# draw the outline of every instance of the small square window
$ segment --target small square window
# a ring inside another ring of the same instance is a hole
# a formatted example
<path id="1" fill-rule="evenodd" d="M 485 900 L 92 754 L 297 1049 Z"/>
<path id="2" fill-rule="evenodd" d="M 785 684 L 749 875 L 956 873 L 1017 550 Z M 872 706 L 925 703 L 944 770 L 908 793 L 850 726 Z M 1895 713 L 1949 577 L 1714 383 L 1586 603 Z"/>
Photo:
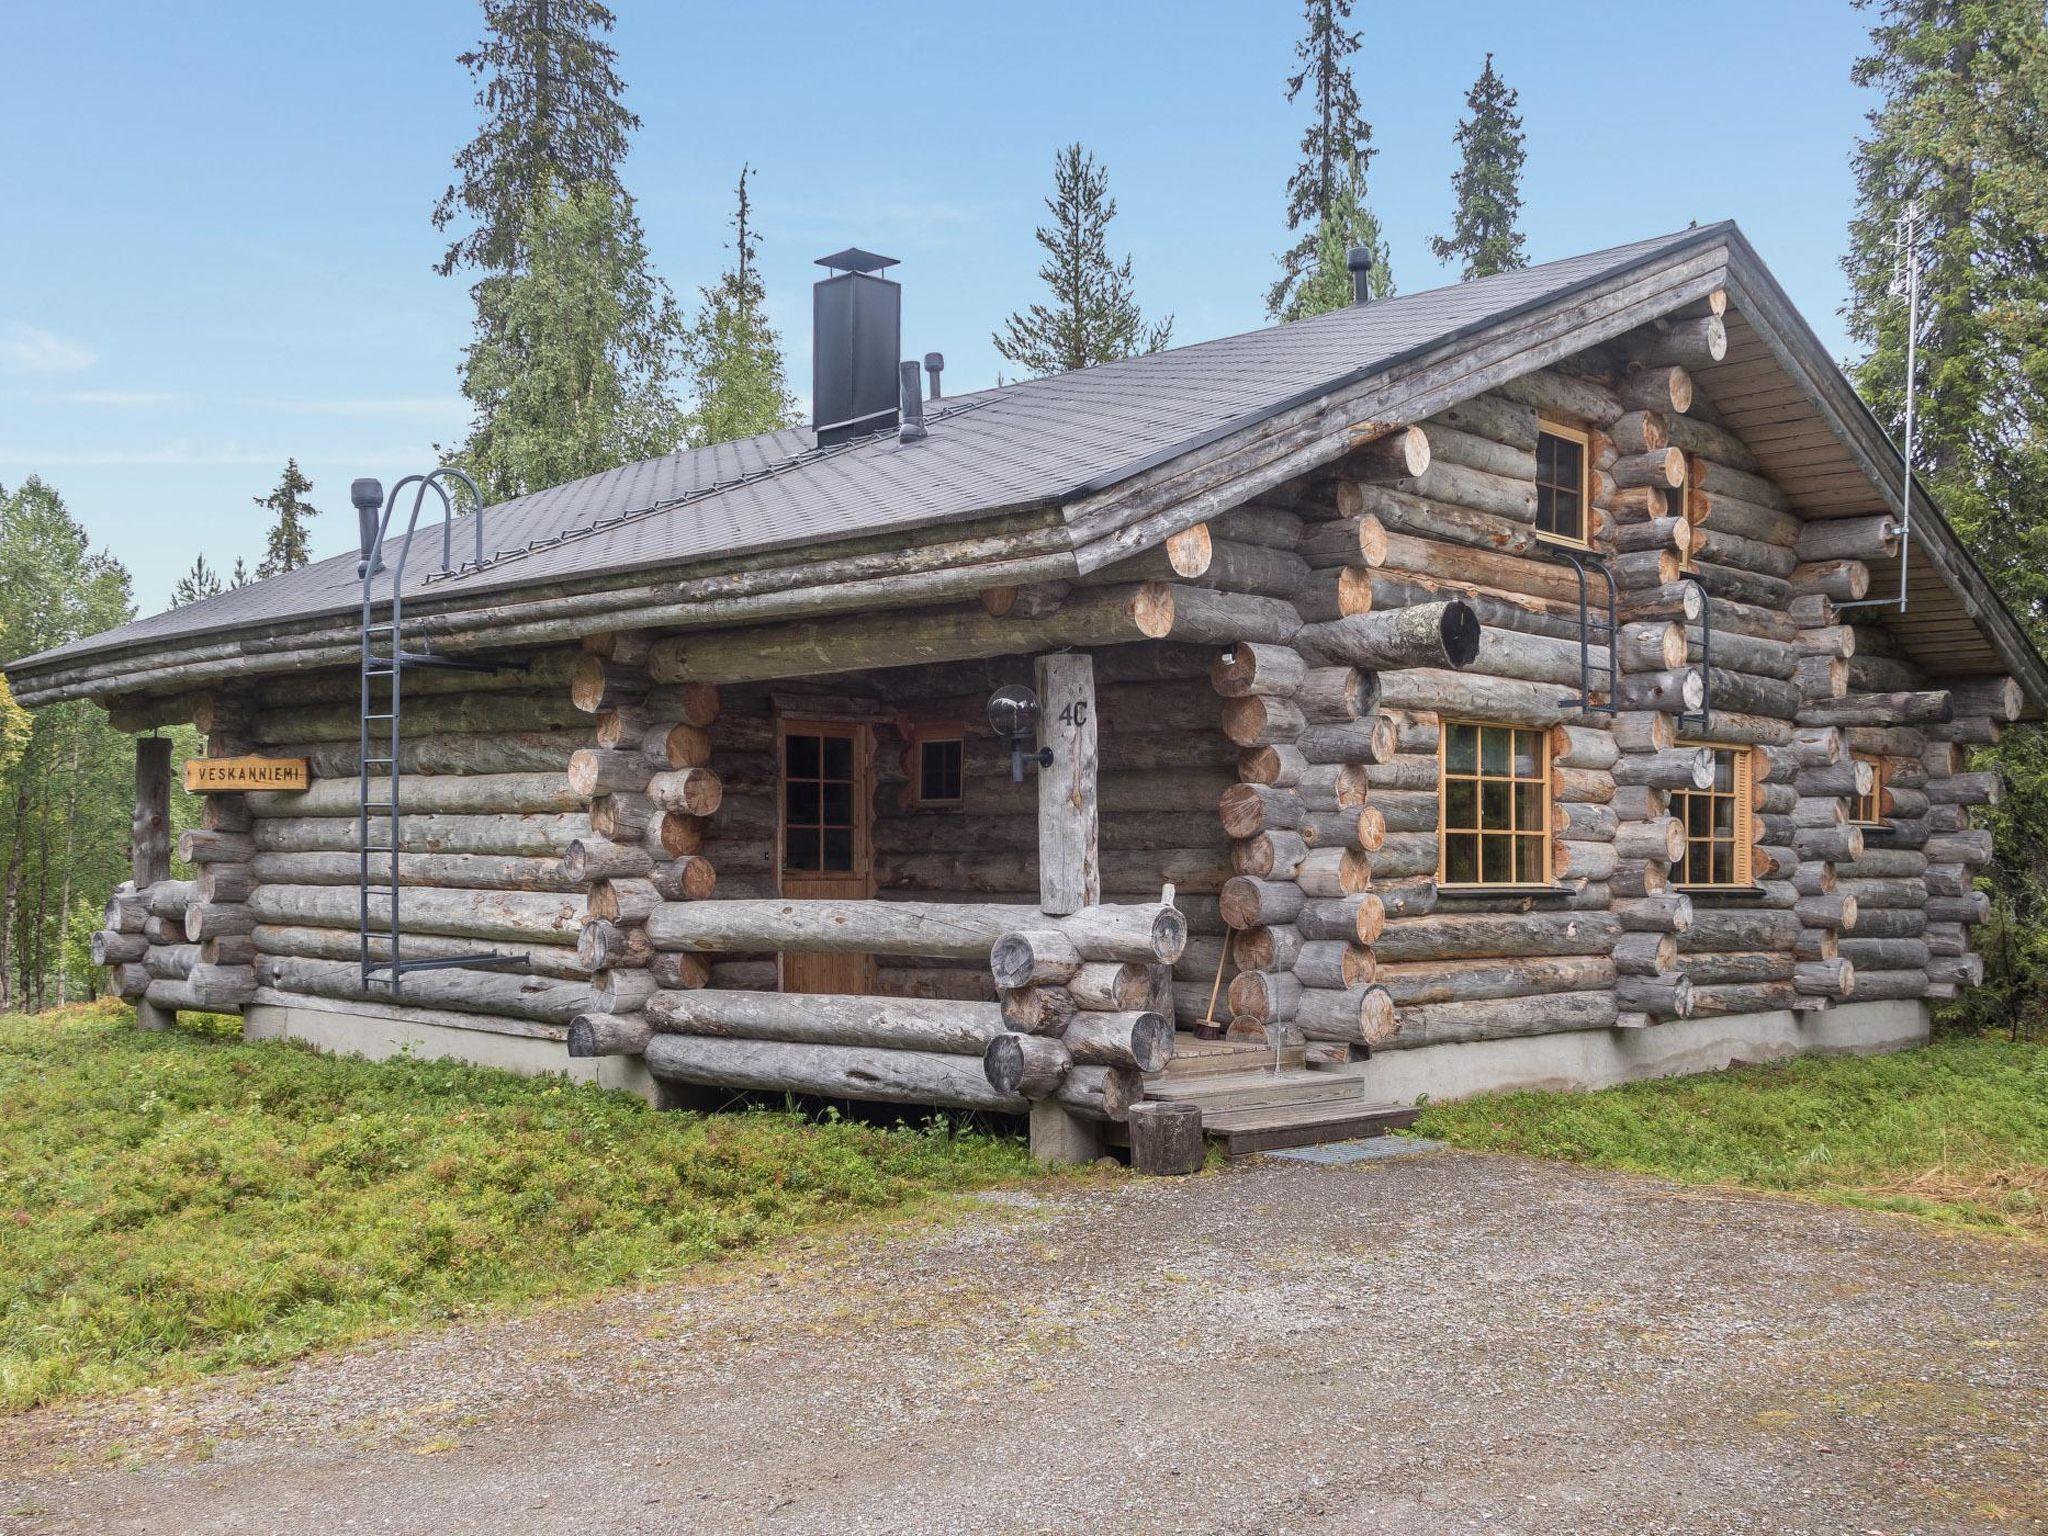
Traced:
<path id="1" fill-rule="evenodd" d="M 928 807 L 960 806 L 964 799 L 964 736 L 955 729 L 944 733 L 920 731 L 915 736 L 913 795 L 915 804 Z"/>

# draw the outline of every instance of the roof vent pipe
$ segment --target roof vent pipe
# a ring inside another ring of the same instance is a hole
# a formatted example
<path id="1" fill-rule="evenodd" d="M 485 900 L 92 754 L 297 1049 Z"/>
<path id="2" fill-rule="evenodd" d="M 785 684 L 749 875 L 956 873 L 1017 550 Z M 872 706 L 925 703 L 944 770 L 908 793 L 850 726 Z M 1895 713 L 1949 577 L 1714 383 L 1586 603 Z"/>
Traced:
<path id="1" fill-rule="evenodd" d="M 384 494 L 381 482 L 372 476 L 353 480 L 350 491 L 352 503 L 358 514 L 361 557 L 357 575 L 368 574 L 373 560 L 378 556 Z"/>
<path id="2" fill-rule="evenodd" d="M 929 398 L 935 401 L 940 399 L 942 394 L 940 377 L 946 362 L 942 353 L 934 351 L 924 355 L 923 362 L 924 368 L 929 377 Z"/>
<path id="3" fill-rule="evenodd" d="M 898 262 L 856 247 L 817 260 L 832 274 L 814 285 L 813 411 L 816 442 L 821 447 L 896 427 L 899 419 L 900 285 L 877 274 Z"/>
<path id="4" fill-rule="evenodd" d="M 1352 246 L 1347 253 L 1347 267 L 1351 275 L 1353 304 L 1364 305 L 1371 301 L 1369 287 L 1371 270 L 1374 263 L 1374 254 L 1370 246 Z"/>
<path id="5" fill-rule="evenodd" d="M 924 419 L 919 364 L 913 360 L 903 360 L 900 365 L 900 413 L 899 442 L 907 444 L 923 440 L 928 434 Z"/>

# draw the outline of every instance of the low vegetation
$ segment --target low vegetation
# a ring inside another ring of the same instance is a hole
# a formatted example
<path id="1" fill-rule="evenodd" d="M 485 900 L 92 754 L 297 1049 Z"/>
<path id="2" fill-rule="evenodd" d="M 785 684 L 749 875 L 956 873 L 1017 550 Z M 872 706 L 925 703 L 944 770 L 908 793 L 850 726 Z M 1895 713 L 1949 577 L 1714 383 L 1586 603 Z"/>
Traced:
<path id="1" fill-rule="evenodd" d="M 1740 1185 L 2048 1239 L 2048 1045 L 1948 1036 L 1922 1049 L 1873 1058 L 1809 1058 L 1689 1078 L 1644 1082 L 1590 1093 L 1507 1093 L 1429 1107 L 1415 1133 L 1474 1149 L 1509 1152 L 1653 1174 L 1692 1183 Z"/>
<path id="2" fill-rule="evenodd" d="M 144 1036 L 124 1006 L 101 1005 L 36 1016 L 0 1016 L 0 1407 L 18 1408 L 259 1363 L 492 1304 L 575 1294 L 627 1280 L 649 1280 L 794 1230 L 1021 1176 L 1032 1166 L 1017 1142 L 928 1129 L 888 1129 L 764 1112 L 709 1116 L 658 1114 L 624 1094 L 436 1062 L 365 1063 L 320 1056 L 288 1044 L 243 1044 L 225 1020 Z"/>

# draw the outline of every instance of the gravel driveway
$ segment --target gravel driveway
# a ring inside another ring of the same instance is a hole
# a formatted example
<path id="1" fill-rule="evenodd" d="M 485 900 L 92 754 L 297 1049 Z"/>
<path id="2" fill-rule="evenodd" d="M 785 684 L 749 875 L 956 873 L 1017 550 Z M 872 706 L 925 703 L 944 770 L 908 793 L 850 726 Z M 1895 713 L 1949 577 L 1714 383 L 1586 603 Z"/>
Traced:
<path id="1" fill-rule="evenodd" d="M 2048 1529 L 2048 1252 L 1800 1203 L 1685 1190 L 1660 1182 L 1478 1155 L 1430 1152 L 1340 1166 L 1269 1160 L 1188 1181 L 1086 1180 L 1045 1193 L 996 1193 L 943 1220 L 797 1242 L 692 1281 L 84 1410 L 25 1415 L 0 1424 L 0 1529 L 29 1532 L 1385 1532 L 1971 1532 Z"/>

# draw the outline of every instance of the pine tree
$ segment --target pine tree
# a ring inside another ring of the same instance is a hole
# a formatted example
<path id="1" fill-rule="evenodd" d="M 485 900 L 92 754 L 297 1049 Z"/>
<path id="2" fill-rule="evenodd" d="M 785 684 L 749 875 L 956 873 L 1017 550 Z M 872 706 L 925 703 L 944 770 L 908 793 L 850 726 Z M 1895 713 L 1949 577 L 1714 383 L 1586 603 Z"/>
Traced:
<path id="1" fill-rule="evenodd" d="M 244 559 L 238 555 L 232 568 L 226 585 L 229 590 L 238 589 L 252 583 L 257 577 L 249 572 Z"/>
<path id="2" fill-rule="evenodd" d="M 170 602 L 172 608 L 184 606 L 217 595 L 225 589 L 219 573 L 211 566 L 202 553 L 196 557 L 193 567 L 180 578 L 174 587 Z"/>
<path id="3" fill-rule="evenodd" d="M 704 304 L 683 342 L 683 356 L 693 377 L 695 403 L 687 424 L 687 439 L 694 447 L 763 434 L 797 422 L 797 402 L 787 387 L 780 340 L 765 316 L 765 297 L 758 270 L 758 232 L 752 227 L 749 188 L 750 167 L 743 166 L 737 185 L 733 266 L 714 284 L 700 289 Z"/>
<path id="4" fill-rule="evenodd" d="M 2038 642 L 2048 638 L 2048 23 L 2035 0 L 1858 0 L 1880 14 L 1851 78 L 1880 95 L 1854 157 L 1859 196 L 1844 267 L 1853 290 L 1847 312 L 1852 336 L 1869 350 L 1856 375 L 1860 390 L 1896 435 L 1904 422 L 1907 311 L 1892 290 L 1897 220 L 1909 203 L 1917 205 L 1922 259 L 1915 460 L 1960 535 Z M 2048 748 L 2038 728 L 2011 728 L 1988 756 L 2009 782 L 2004 803 L 1988 816 L 1997 850 L 1984 882 L 1994 898 L 1994 918 L 1981 935 L 1990 975 L 1960 1006 L 1974 1023 L 2016 1026 L 2048 1002 Z"/>
<path id="5" fill-rule="evenodd" d="M 293 459 L 289 459 L 278 485 L 266 496 L 254 498 L 255 504 L 273 513 L 273 522 L 267 536 L 266 553 L 256 571 L 257 578 L 266 578 L 301 568 L 311 562 L 310 541 L 307 520 L 317 515 L 317 509 L 304 499 L 313 487 Z"/>
<path id="6" fill-rule="evenodd" d="M 1055 193 L 1044 202 L 1054 221 L 1034 233 L 1047 258 L 1038 273 L 1052 300 L 1011 314 L 991 340 L 1003 357 L 1038 377 L 1163 350 L 1171 338 L 1172 316 L 1148 325 L 1135 299 L 1131 260 L 1116 263 L 1108 252 L 1107 231 L 1118 205 L 1108 193 L 1108 173 L 1089 151 L 1074 142 L 1055 153 Z"/>
<path id="7" fill-rule="evenodd" d="M 614 28 L 613 12 L 593 0 L 483 0 L 486 39 L 457 59 L 479 84 L 475 100 L 484 120 L 477 136 L 455 157 L 457 180 L 443 194 L 432 215 L 437 231 L 465 219 L 470 228 L 451 243 L 436 269 L 444 276 L 466 266 L 488 275 L 506 275 L 523 266 L 522 238 L 529 212 L 543 190 L 599 186 L 622 193 L 618 170 L 639 119 L 622 105 L 624 86 L 615 69 L 615 50 L 602 38 Z"/>
<path id="8" fill-rule="evenodd" d="M 1527 266 L 1523 238 L 1515 224 L 1521 207 L 1520 179 L 1525 157 L 1525 137 L 1518 108 L 1518 93 L 1508 87 L 1494 69 L 1492 53 L 1487 54 L 1482 73 L 1466 96 L 1467 114 L 1453 136 L 1463 158 L 1452 182 L 1457 202 L 1450 235 L 1431 238 L 1432 248 L 1439 261 L 1463 260 L 1462 281 L 1485 277 Z"/>
<path id="9" fill-rule="evenodd" d="M 1370 249 L 1374 256 L 1367 273 L 1367 294 L 1370 301 L 1385 298 L 1394 292 L 1388 248 L 1376 217 L 1363 202 L 1363 177 L 1354 165 L 1340 181 L 1318 231 L 1313 265 L 1294 289 L 1278 317 L 1287 322 L 1339 309 L 1354 302 L 1353 283 L 1349 267 L 1349 253 L 1355 246 Z"/>
<path id="10" fill-rule="evenodd" d="M 684 436 L 684 416 L 674 397 L 683 327 L 673 296 L 652 271 L 630 199 L 606 186 L 545 192 L 530 211 L 522 236 L 528 263 L 524 271 L 481 288 L 475 340 L 465 352 L 461 384 L 475 411 L 471 433 L 459 457 L 491 502 L 674 450 Z"/>
<path id="11" fill-rule="evenodd" d="M 1297 286 L 1314 270 L 1323 224 L 1346 177 L 1354 181 L 1362 203 L 1365 179 L 1373 156 L 1371 127 L 1363 118 L 1348 59 L 1360 46 L 1361 32 L 1344 25 L 1350 20 L 1353 0 L 1304 0 L 1305 33 L 1295 49 L 1302 69 L 1287 78 L 1285 97 L 1292 104 L 1306 88 L 1311 94 L 1314 114 L 1301 142 L 1302 159 L 1287 185 L 1287 228 L 1300 236 L 1280 258 L 1282 274 L 1267 292 L 1267 313 L 1278 318 L 1287 312 Z"/>

